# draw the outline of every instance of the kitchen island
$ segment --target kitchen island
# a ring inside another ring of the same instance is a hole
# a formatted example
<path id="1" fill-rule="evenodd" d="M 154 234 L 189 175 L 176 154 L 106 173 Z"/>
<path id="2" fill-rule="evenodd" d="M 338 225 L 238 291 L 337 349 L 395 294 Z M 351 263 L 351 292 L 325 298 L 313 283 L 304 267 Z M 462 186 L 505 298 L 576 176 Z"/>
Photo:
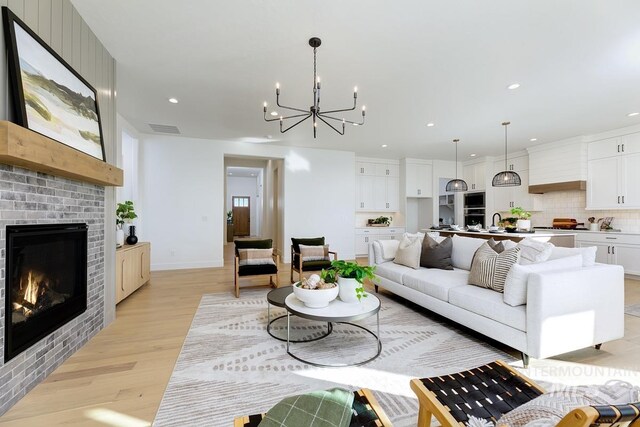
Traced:
<path id="1" fill-rule="evenodd" d="M 442 230 L 422 229 L 421 232 L 438 232 L 442 236 L 451 236 L 456 235 L 467 237 L 481 238 L 488 240 L 492 238 L 497 241 L 504 240 L 510 240 L 517 242 L 525 238 L 529 238 L 537 241 L 550 242 L 557 246 L 566 247 L 575 247 L 575 243 L 576 233 L 566 232 L 556 232 L 556 230 L 537 230 L 532 233 L 509 233 L 505 232 L 501 233 L 493 233 L 486 230 L 478 231 L 474 231 L 462 230 L 458 231 L 450 230 Z"/>

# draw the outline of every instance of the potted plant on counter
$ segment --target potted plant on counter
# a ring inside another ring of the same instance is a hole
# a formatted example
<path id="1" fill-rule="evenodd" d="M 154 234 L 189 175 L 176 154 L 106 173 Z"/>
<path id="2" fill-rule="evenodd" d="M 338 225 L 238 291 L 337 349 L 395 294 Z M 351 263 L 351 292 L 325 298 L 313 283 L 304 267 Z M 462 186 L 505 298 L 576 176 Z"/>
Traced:
<path id="1" fill-rule="evenodd" d="M 510 213 L 516 217 L 517 221 L 516 226 L 517 230 L 529 231 L 531 228 L 531 221 L 530 219 L 532 214 L 530 212 L 526 211 L 521 207 L 515 207 L 510 210 Z"/>
<path id="2" fill-rule="evenodd" d="M 321 276 L 326 282 L 329 280 L 337 280 L 339 287 L 339 297 L 343 302 L 352 303 L 359 302 L 361 298 L 367 296 L 364 289 L 364 282 L 366 279 L 375 280 L 375 266 L 362 266 L 354 262 L 349 262 L 341 260 L 336 260 L 331 263 L 331 269 L 322 272 Z"/>
<path id="3" fill-rule="evenodd" d="M 377 217 L 377 218 L 368 220 L 368 225 L 371 226 L 386 227 L 390 226 L 392 219 L 392 217 L 381 216 Z"/>

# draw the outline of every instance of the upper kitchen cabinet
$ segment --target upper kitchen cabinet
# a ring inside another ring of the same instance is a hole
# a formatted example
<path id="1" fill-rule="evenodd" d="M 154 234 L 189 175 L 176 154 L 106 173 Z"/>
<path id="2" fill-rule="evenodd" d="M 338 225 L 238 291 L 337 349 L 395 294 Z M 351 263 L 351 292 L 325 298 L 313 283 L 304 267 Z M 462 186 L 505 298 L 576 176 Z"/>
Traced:
<path id="1" fill-rule="evenodd" d="M 587 209 L 640 209 L 640 188 L 637 184 L 640 180 L 640 134 L 636 133 L 589 143 L 588 154 Z"/>
<path id="2" fill-rule="evenodd" d="M 357 159 L 355 172 L 356 176 L 356 194 L 355 207 L 356 211 L 378 212 L 394 212 L 399 210 L 399 163 L 391 160 L 375 159 Z"/>
<path id="3" fill-rule="evenodd" d="M 554 191 L 586 190 L 587 170 L 587 144 L 581 141 L 572 140 L 549 143 L 535 146 L 526 149 L 529 155 L 529 192 L 539 194 Z"/>
<path id="4" fill-rule="evenodd" d="M 481 163 L 467 164 L 463 166 L 463 178 L 467 184 L 469 192 L 482 191 L 486 190 L 486 161 Z"/>
<path id="5" fill-rule="evenodd" d="M 433 164 L 429 161 L 423 161 L 415 159 L 405 159 L 405 197 L 410 198 L 429 198 L 433 197 Z"/>

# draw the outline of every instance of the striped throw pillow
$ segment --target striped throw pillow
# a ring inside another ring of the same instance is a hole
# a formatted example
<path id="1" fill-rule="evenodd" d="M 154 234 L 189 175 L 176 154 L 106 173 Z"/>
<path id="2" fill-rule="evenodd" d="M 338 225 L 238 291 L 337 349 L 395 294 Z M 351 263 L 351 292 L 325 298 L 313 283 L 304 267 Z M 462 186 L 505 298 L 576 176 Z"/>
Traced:
<path id="1" fill-rule="evenodd" d="M 503 292 L 507 275 L 512 266 L 518 262 L 520 253 L 520 248 L 516 247 L 497 253 L 488 243 L 484 243 L 475 253 L 470 272 L 469 279 L 469 284 L 490 289 L 499 292 Z"/>
<path id="2" fill-rule="evenodd" d="M 273 248 L 267 249 L 238 249 L 239 259 L 238 266 L 256 265 L 275 265 L 273 258 Z"/>
<path id="3" fill-rule="evenodd" d="M 303 262 L 312 261 L 326 261 L 330 260 L 328 252 L 329 245 L 306 245 L 300 244 L 300 253 Z"/>

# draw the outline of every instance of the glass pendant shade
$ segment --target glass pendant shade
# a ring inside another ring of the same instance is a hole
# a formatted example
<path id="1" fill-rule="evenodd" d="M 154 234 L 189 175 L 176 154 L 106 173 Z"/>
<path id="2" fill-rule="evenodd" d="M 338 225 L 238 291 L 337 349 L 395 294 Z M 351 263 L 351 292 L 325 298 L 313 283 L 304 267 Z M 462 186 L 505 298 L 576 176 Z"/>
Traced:
<path id="1" fill-rule="evenodd" d="M 446 191 L 449 192 L 467 191 L 468 187 L 467 183 L 463 180 L 459 179 L 454 179 L 447 182 L 446 187 Z"/>
<path id="2" fill-rule="evenodd" d="M 517 172 L 508 170 L 507 165 L 507 127 L 511 122 L 503 122 L 502 124 L 505 129 L 505 169 L 494 176 L 492 182 L 492 187 L 504 187 L 521 186 L 521 178 Z"/>
<path id="3" fill-rule="evenodd" d="M 448 181 L 446 185 L 446 192 L 454 192 L 467 191 L 468 187 L 467 183 L 463 180 L 457 178 L 457 173 L 458 145 L 459 139 L 454 139 L 453 142 L 456 147 L 456 153 L 455 158 L 456 170 L 455 179 Z"/>
<path id="4" fill-rule="evenodd" d="M 505 171 L 500 172 L 494 176 L 492 182 L 492 186 L 496 187 L 500 187 L 521 186 L 521 178 L 517 173 L 513 171 L 509 171 L 505 170 Z"/>

